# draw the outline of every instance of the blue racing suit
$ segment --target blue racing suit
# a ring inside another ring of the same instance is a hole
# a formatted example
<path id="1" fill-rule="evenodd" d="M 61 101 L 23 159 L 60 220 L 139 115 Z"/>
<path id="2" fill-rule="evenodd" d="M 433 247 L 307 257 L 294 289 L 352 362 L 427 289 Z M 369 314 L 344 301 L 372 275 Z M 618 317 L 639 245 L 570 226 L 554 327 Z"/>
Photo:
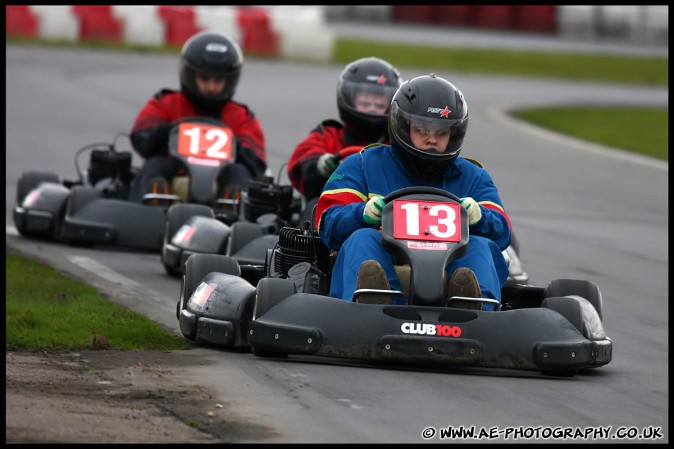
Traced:
<path id="1" fill-rule="evenodd" d="M 440 174 L 430 179 L 420 177 L 405 162 L 401 154 L 389 145 L 378 145 L 374 144 L 343 160 L 325 184 L 316 209 L 316 222 L 321 240 L 330 248 L 338 252 L 331 278 L 330 296 L 351 301 L 356 287 L 358 272 L 362 262 L 369 259 L 377 260 L 385 270 L 392 290 L 402 290 L 402 286 L 394 270 L 398 258 L 385 251 L 380 242 L 381 232 L 364 222 L 363 213 L 368 200 L 375 195 L 385 196 L 398 189 L 413 186 L 424 186 L 440 188 L 452 193 L 461 198 L 470 196 L 478 202 L 482 215 L 481 219 L 469 228 L 469 245 L 465 255 L 454 260 L 448 267 L 448 277 L 459 267 L 467 267 L 473 270 L 479 282 L 483 297 L 501 300 L 501 289 L 507 278 L 509 270 L 502 251 L 509 246 L 511 239 L 511 225 L 491 176 L 479 163 L 459 156 Z M 397 295 L 392 295 L 392 304 L 405 304 L 404 299 Z M 493 310 L 494 304 L 484 303 L 484 310 Z"/>

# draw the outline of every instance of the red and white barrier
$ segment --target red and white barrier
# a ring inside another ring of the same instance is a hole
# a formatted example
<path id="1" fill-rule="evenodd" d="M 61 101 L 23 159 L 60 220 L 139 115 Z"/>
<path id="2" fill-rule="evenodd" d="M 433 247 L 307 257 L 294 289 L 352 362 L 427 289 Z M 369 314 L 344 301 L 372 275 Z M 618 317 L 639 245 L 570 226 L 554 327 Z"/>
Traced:
<path id="1" fill-rule="evenodd" d="M 135 5 L 6 5 L 6 36 L 64 40 L 68 41 L 91 40 L 147 45 L 164 45 L 181 46 L 194 33 L 207 29 L 221 31 L 229 34 L 238 41 L 245 53 L 265 56 L 327 61 L 331 58 L 334 38 L 326 26 L 323 10 L 319 7 L 307 6 L 215 6 Z"/>

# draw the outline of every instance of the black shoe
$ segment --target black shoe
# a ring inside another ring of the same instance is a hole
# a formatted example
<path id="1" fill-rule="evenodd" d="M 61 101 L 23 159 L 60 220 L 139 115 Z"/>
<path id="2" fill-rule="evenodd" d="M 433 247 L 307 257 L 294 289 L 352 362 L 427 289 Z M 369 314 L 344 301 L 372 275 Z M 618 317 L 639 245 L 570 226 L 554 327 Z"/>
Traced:
<path id="1" fill-rule="evenodd" d="M 477 310 L 482 310 L 482 301 L 462 300 L 458 299 L 450 300 L 454 297 L 477 298 L 481 298 L 481 290 L 477 279 L 473 271 L 468 268 L 461 267 L 454 272 L 449 282 L 449 298 L 447 302 L 447 307 Z"/>
<path id="2" fill-rule="evenodd" d="M 391 304 L 390 287 L 386 273 L 378 262 L 374 260 L 366 260 L 361 265 L 359 269 L 356 287 L 357 291 L 362 289 L 369 290 L 357 295 L 354 294 L 354 302 L 366 304 Z"/>

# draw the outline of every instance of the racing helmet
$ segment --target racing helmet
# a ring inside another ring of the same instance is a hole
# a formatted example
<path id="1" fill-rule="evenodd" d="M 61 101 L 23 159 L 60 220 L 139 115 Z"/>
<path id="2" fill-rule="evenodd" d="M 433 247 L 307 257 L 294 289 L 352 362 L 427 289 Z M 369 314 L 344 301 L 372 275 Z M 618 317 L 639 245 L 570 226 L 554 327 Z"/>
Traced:
<path id="1" fill-rule="evenodd" d="M 380 115 L 374 112 L 361 112 L 356 109 L 356 95 L 360 93 L 367 93 L 385 96 L 387 106 L 402 83 L 399 71 L 389 63 L 379 58 L 373 57 L 365 57 L 349 63 L 340 74 L 337 86 L 337 105 L 341 121 L 356 134 L 359 139 L 375 142 L 387 135 L 388 117 L 388 106 L 385 115 Z"/>
<path id="2" fill-rule="evenodd" d="M 243 65 L 243 54 L 237 42 L 231 37 L 223 33 L 205 30 L 198 33 L 189 38 L 182 47 L 180 61 L 180 82 L 182 91 L 188 98 L 199 106 L 209 109 L 216 108 L 230 100 L 236 89 Z M 203 72 L 211 74 L 225 76 L 225 89 L 218 95 L 207 95 L 200 93 L 196 81 L 196 72 Z"/>
<path id="3" fill-rule="evenodd" d="M 459 155 L 468 125 L 468 106 L 461 91 L 448 81 L 431 73 L 430 75 L 417 77 L 407 81 L 399 88 L 393 98 L 389 114 L 389 136 L 392 147 L 402 151 L 419 172 L 433 174 L 442 170 Z M 431 149 L 418 149 L 413 145 L 410 135 L 410 128 L 412 123 L 418 123 L 429 129 L 449 131 L 450 135 L 446 148 L 435 151 Z"/>

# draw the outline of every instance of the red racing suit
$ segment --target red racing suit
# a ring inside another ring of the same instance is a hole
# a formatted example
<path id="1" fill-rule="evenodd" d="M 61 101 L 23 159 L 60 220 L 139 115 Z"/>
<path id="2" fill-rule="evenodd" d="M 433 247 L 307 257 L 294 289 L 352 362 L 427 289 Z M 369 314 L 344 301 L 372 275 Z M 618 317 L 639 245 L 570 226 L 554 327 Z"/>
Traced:
<path id="1" fill-rule="evenodd" d="M 345 156 L 359 151 L 365 146 L 374 143 L 353 137 L 349 129 L 345 128 L 343 124 L 335 120 L 330 119 L 322 122 L 311 131 L 309 135 L 296 146 L 289 160 L 287 171 L 291 184 L 309 200 L 319 197 L 326 180 L 318 171 L 316 166 L 319 157 L 324 154 L 340 154 Z"/>
<path id="2" fill-rule="evenodd" d="M 163 89 L 152 97 L 139 112 L 135 120 L 131 133 L 131 139 L 135 150 L 145 159 L 155 155 L 168 155 L 167 143 L 168 129 L 171 123 L 178 119 L 193 116 L 205 115 L 196 109 L 181 92 L 167 89 Z M 238 141 L 237 162 L 244 164 L 254 175 L 263 174 L 266 168 L 265 138 L 259 121 L 254 114 L 246 105 L 230 100 L 223 107 L 216 118 L 220 120 L 231 128 Z M 164 134 L 156 132 L 159 125 L 166 129 Z"/>
<path id="3" fill-rule="evenodd" d="M 265 137 L 258 119 L 246 105 L 231 100 L 227 102 L 218 111 L 205 113 L 196 108 L 181 91 L 163 89 L 152 97 L 139 112 L 135 120 L 130 137 L 133 147 L 146 161 L 132 183 L 130 201 L 141 202 L 144 194 L 149 191 L 153 178 L 162 177 L 170 182 L 180 168 L 176 162 L 168 157 L 168 135 L 173 122 L 182 118 L 198 116 L 206 116 L 220 120 L 230 128 L 237 139 L 237 154 L 235 162 L 224 169 L 218 177 L 218 196 L 222 196 L 224 192 L 229 192 L 233 185 L 235 191 L 240 190 L 250 178 L 264 173 L 267 167 L 265 148 Z"/>

